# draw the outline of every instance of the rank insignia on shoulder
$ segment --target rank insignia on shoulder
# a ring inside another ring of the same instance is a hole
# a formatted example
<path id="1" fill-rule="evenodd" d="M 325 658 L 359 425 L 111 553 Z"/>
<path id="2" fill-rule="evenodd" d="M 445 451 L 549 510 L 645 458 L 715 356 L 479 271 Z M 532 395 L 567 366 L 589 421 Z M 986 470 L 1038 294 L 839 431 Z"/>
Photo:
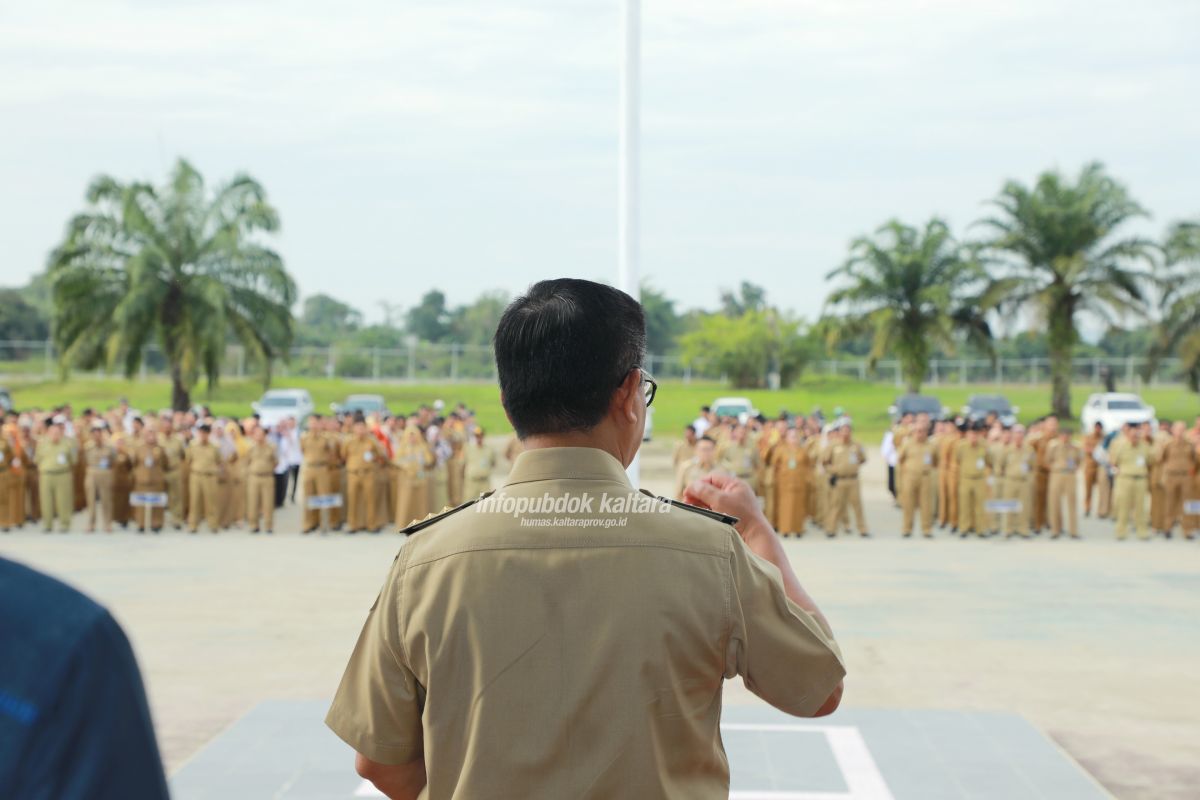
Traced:
<path id="1" fill-rule="evenodd" d="M 732 516 L 663 496 L 656 495 L 645 489 L 639 489 L 641 493 L 680 509 L 699 514 L 724 524 L 733 525 L 739 521 L 738 517 Z"/>
<path id="2" fill-rule="evenodd" d="M 486 492 L 453 508 L 445 508 L 437 514 L 431 513 L 421 520 L 416 520 L 400 530 L 399 533 L 406 534 L 413 534 L 446 517 L 471 506 L 483 499 L 492 494 L 492 492 Z"/>

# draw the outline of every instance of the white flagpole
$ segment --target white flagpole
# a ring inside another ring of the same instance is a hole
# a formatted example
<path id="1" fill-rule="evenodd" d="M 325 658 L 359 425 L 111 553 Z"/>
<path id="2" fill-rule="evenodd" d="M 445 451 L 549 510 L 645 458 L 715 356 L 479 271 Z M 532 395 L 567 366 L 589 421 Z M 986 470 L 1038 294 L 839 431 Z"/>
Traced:
<path id="1" fill-rule="evenodd" d="M 639 134 L 640 0 L 622 0 L 621 17 L 622 35 L 620 87 L 618 233 L 618 275 L 617 286 L 635 299 L 640 299 L 639 252 Z M 635 456 L 627 471 L 635 487 L 640 483 L 639 457 Z"/>

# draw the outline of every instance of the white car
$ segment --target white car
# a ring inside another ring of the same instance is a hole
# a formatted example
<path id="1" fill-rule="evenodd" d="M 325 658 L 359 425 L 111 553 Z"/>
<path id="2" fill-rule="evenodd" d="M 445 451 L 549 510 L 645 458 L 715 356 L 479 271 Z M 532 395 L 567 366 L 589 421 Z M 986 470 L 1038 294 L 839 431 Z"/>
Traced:
<path id="1" fill-rule="evenodd" d="M 314 410 L 313 400 L 308 390 L 300 389 L 280 389 L 267 391 L 258 402 L 252 403 L 252 407 L 259 417 L 260 424 L 268 428 L 274 427 L 287 417 L 293 417 L 299 426 Z"/>
<path id="2" fill-rule="evenodd" d="M 719 418 L 730 417 L 736 417 L 740 423 L 745 424 L 751 417 L 756 417 L 759 413 L 748 398 L 742 397 L 719 397 L 710 406 L 711 411 Z"/>
<path id="3" fill-rule="evenodd" d="M 1098 421 L 1106 433 L 1118 430 L 1127 423 L 1153 423 L 1156 413 L 1155 408 L 1146 404 L 1140 397 L 1134 394 L 1114 393 L 1098 393 L 1090 396 L 1084 406 L 1080 417 L 1082 429 L 1086 432 L 1092 430 Z"/>

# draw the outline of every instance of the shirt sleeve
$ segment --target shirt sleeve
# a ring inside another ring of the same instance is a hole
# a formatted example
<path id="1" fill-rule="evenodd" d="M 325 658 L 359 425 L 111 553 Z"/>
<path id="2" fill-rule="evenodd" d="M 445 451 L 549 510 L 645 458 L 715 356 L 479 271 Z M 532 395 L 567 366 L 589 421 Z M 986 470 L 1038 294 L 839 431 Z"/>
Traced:
<path id="1" fill-rule="evenodd" d="M 375 762 L 392 765 L 410 763 L 423 757 L 423 739 L 421 719 L 425 693 L 407 664 L 400 640 L 399 620 L 404 558 L 404 552 L 398 558 L 375 604 L 369 613 L 325 721 L 328 727 L 355 750 Z"/>
<path id="2" fill-rule="evenodd" d="M 726 657 L 726 678 L 742 675 L 747 688 L 772 706 L 795 716 L 811 716 L 824 704 L 845 675 L 840 651 L 829 630 L 823 629 L 816 619 L 786 596 L 779 568 L 750 551 L 739 536 L 734 536 L 731 564 L 732 581 L 731 604 L 732 622 Z"/>

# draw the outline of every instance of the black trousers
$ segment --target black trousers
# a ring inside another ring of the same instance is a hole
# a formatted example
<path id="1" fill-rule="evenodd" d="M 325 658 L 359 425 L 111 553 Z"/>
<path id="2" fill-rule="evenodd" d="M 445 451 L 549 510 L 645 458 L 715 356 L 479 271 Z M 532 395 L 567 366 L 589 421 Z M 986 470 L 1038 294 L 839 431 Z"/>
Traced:
<path id="1" fill-rule="evenodd" d="M 289 473 L 291 481 L 290 492 L 290 501 L 295 505 L 296 493 L 299 479 L 300 465 L 294 465 L 289 468 Z"/>
<path id="2" fill-rule="evenodd" d="M 895 476 L 895 467 L 890 465 L 888 467 L 888 477 L 887 484 L 889 493 L 896 499 L 897 495 L 896 491 Z"/>
<path id="3" fill-rule="evenodd" d="M 274 474 L 274 500 L 276 509 L 281 508 L 287 495 L 288 480 L 290 473 L 289 471 Z"/>

